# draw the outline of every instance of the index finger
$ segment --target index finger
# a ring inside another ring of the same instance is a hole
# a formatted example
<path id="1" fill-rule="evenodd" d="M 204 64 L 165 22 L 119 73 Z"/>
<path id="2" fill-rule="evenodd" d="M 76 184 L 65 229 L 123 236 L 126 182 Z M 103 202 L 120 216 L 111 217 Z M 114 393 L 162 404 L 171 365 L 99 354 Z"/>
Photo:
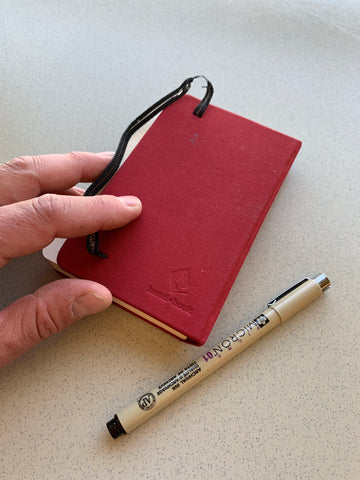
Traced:
<path id="1" fill-rule="evenodd" d="M 85 196 L 76 197 L 47 194 L 36 198 L 1 207 L 0 212 L 0 268 L 6 264 L 10 259 L 32 253 L 42 249 L 57 237 L 68 238 L 88 235 L 99 230 L 109 230 L 121 227 L 133 220 L 141 213 L 141 201 L 136 197 L 130 196 L 116 197 L 111 195 Z"/>
<path id="2" fill-rule="evenodd" d="M 6 205 L 36 197 L 44 193 L 59 193 L 68 190 L 79 182 L 89 182 L 95 179 L 102 171 L 111 160 L 114 154 L 113 152 L 92 153 L 88 152 L 71 152 L 67 154 L 53 154 L 47 155 L 19 157 L 0 165 L 0 205 Z"/>

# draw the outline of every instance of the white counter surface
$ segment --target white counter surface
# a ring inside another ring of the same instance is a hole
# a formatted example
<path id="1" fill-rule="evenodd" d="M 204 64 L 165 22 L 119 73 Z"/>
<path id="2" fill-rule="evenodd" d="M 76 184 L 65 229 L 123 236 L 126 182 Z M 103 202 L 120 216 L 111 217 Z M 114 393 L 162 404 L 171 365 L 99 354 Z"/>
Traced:
<path id="1" fill-rule="evenodd" d="M 359 382 L 360 134 L 360 3 L 354 0 L 194 1 L 1 0 L 0 11 L 0 92 L 0 161 L 22 155 L 69 152 L 73 150 L 106 151 L 115 149 L 121 134 L 134 117 L 189 76 L 201 73 L 210 78 L 215 87 L 214 104 L 303 140 L 303 146 L 254 243 L 206 345 L 199 348 L 182 343 L 114 306 L 104 313 L 86 318 L 57 336 L 47 340 L 0 372 L 0 478 L 5 480 L 56 479 L 210 479 L 358 479 L 360 468 Z M 300 278 L 320 272 L 327 274 L 334 284 L 327 293 L 290 321 L 276 329 L 132 434 L 113 441 L 104 425 L 121 407 L 160 383 L 262 311 L 268 300 Z M 40 253 L 13 261 L 0 271 L 1 307 L 57 277 Z M 204 92 L 196 85 L 190 93 L 199 97 Z"/>

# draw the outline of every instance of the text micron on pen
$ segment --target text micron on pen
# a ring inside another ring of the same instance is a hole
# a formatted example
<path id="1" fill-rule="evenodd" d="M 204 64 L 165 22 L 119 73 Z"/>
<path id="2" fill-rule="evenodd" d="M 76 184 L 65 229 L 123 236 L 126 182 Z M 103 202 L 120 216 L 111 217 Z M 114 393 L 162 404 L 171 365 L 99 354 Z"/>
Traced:
<path id="1" fill-rule="evenodd" d="M 206 362 L 217 356 L 221 356 L 222 352 L 227 349 L 228 350 L 232 350 L 232 344 L 236 342 L 243 342 L 242 338 L 246 335 L 251 335 L 252 330 L 255 328 L 257 330 L 264 327 L 268 322 L 269 324 L 269 319 L 265 315 L 261 314 L 256 318 L 221 342 L 221 343 L 214 347 L 209 351 L 204 354 L 203 357 Z"/>

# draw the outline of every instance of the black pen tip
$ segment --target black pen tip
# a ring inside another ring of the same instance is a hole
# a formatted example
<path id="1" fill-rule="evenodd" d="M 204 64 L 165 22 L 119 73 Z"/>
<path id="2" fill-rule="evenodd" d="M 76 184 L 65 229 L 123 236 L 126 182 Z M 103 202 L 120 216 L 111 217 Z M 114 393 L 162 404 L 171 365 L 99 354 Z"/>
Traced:
<path id="1" fill-rule="evenodd" d="M 112 438 L 117 439 L 118 437 L 127 433 L 123 427 L 117 415 L 114 415 L 113 419 L 112 419 L 106 424 L 109 431 L 112 437 Z"/>

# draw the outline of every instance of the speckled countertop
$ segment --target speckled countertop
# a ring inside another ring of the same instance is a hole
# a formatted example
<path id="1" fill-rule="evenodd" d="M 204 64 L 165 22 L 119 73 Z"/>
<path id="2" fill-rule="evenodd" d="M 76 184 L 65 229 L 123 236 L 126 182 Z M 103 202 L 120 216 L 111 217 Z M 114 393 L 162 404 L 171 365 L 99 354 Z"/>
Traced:
<path id="1" fill-rule="evenodd" d="M 122 406 L 171 376 L 203 351 L 182 343 L 114 306 L 105 313 L 84 319 L 61 334 L 46 341 L 0 372 L 0 478 L 5 480 L 26 479 L 211 479 L 358 479 L 359 462 L 359 279 L 360 236 L 359 217 L 360 183 L 360 5 L 357 0 L 191 1 L 176 2 L 131 0 L 84 1 L 2 0 L 0 7 L 1 65 L 0 160 L 4 162 L 15 156 L 77 150 L 102 151 L 114 149 L 123 130 L 136 115 L 191 74 L 204 73 L 216 85 L 213 103 L 302 140 L 304 144 L 252 247 L 204 350 L 261 312 L 267 301 L 299 278 L 322 271 L 331 278 L 334 287 L 295 318 L 272 332 L 129 436 L 113 441 L 104 425 Z M 58 276 L 38 253 L 12 262 L 0 271 L 1 307 Z"/>

